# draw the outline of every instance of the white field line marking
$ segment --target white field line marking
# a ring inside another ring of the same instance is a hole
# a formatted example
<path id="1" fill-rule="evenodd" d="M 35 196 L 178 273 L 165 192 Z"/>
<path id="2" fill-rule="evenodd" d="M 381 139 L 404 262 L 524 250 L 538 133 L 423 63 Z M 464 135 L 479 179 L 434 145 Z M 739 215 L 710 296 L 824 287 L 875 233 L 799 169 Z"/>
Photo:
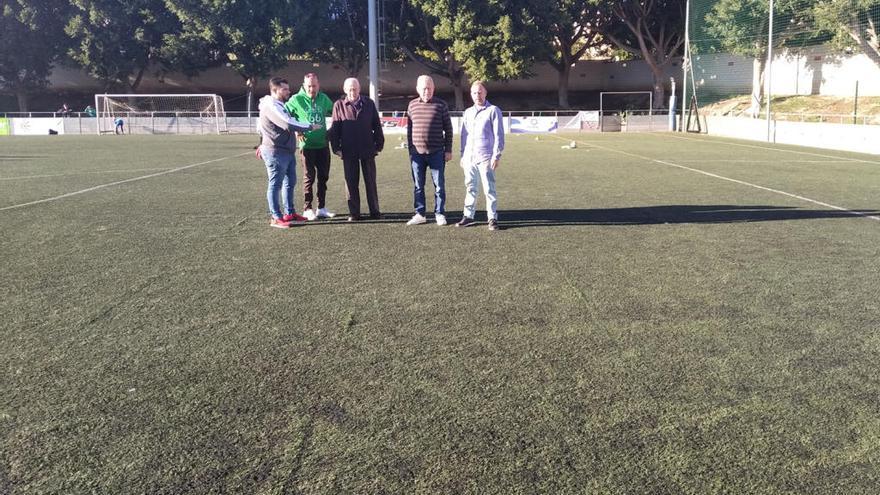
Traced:
<path id="1" fill-rule="evenodd" d="M 170 169 L 155 173 L 99 185 L 73 192 L 63 194 L 58 196 L 0 208 L 0 211 L 10 210 L 53 201 L 70 197 L 117 185 L 143 180 L 173 173 L 204 165 L 251 154 L 253 152 L 247 152 L 233 155 Z"/>
<path id="2" fill-rule="evenodd" d="M 727 177 L 663 160 L 659 160 L 632 153 L 592 144 L 592 146 L 614 153 L 619 153 L 651 162 L 673 167 L 715 178 L 786 196 L 825 207 L 837 210 L 855 216 L 859 216 L 877 221 L 880 221 L 880 216 L 875 216 L 841 207 L 802 196 L 771 188 Z M 560 137 L 559 139 L 565 139 Z"/>
<path id="3" fill-rule="evenodd" d="M 807 155 L 846 161 L 873 164 L 880 164 L 880 161 L 868 160 L 854 158 L 850 158 L 811 152 L 783 149 L 766 146 L 753 145 L 742 143 L 735 143 L 718 139 L 709 139 L 708 141 L 712 143 L 723 144 L 742 147 L 781 152 Z M 673 135 L 669 132 L 668 136 L 677 139 L 702 142 L 707 141 L 699 138 L 693 138 Z"/>
<path id="4" fill-rule="evenodd" d="M 689 163 L 778 163 L 809 164 L 818 164 L 827 163 L 831 164 L 852 163 L 852 160 L 786 160 L 782 159 L 778 160 L 755 160 L 733 159 L 707 159 L 703 160 L 695 159 L 690 159 L 688 160 L 677 160 L 678 162 Z"/>
<path id="5" fill-rule="evenodd" d="M 144 168 L 142 169 L 130 169 L 108 170 L 94 171 L 74 172 L 62 174 L 51 174 L 26 176 L 4 177 L 0 177 L 0 181 L 7 181 L 20 180 L 44 178 L 62 177 L 79 175 L 96 174 L 126 173 L 162 170 L 169 170 L 166 168 Z"/>

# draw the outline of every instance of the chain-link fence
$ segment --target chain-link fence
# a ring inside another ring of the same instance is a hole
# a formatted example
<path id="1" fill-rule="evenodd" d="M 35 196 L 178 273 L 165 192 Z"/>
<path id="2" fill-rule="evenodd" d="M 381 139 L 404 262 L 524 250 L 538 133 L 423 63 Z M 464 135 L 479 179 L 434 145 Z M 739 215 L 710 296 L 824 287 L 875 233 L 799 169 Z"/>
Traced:
<path id="1" fill-rule="evenodd" d="M 694 98 L 701 116 L 725 116 L 761 118 L 769 121 L 827 122 L 863 125 L 880 123 L 880 0 L 690 0 L 688 18 L 685 108 L 692 108 Z"/>

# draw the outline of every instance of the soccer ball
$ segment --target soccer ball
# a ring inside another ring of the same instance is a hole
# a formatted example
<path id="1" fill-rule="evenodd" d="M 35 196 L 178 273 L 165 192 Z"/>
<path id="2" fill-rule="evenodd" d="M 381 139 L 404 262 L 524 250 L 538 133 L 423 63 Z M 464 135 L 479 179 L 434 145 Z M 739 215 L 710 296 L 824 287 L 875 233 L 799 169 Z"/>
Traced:
<path id="1" fill-rule="evenodd" d="M 572 150 L 573 149 L 577 148 L 577 144 L 576 141 L 571 141 L 571 142 L 569 146 Z"/>

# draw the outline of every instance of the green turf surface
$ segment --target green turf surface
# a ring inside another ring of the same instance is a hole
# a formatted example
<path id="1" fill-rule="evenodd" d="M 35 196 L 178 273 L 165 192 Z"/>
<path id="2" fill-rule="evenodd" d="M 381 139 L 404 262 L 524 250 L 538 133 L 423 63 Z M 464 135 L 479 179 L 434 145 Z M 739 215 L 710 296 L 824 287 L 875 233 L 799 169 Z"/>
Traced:
<path id="1" fill-rule="evenodd" d="M 875 493 L 880 485 L 880 222 L 774 192 L 674 167 L 684 166 L 876 216 L 880 207 L 880 158 L 862 155 L 702 137 L 658 135 L 578 135 L 578 150 L 559 149 L 571 138 L 511 136 L 497 180 L 502 232 L 479 227 L 404 226 L 412 205 L 409 166 L 393 135 L 379 161 L 379 194 L 386 220 L 349 224 L 336 218 L 285 231 L 268 228 L 264 202 L 265 171 L 250 154 L 253 136 L 1 138 L 0 143 L 0 374 L 0 493 Z M 24 207 L 16 205 L 224 157 L 221 161 Z M 447 173 L 449 219 L 457 222 L 463 198 L 461 169 L 451 163 Z M 341 164 L 334 159 L 327 207 L 345 216 Z"/>

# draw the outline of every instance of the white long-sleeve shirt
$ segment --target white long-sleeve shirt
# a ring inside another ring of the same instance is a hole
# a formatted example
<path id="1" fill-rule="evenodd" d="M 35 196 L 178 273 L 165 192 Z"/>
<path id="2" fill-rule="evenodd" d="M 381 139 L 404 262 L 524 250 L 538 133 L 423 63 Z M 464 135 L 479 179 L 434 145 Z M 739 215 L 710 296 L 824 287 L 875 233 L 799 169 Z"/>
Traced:
<path id="1" fill-rule="evenodd" d="M 461 157 L 473 163 L 491 160 L 499 160 L 504 148 L 504 135 L 503 118 L 501 110 L 487 101 L 485 101 L 482 107 L 476 105 L 472 106 L 465 111 L 462 119 L 460 136 L 461 142 Z"/>

